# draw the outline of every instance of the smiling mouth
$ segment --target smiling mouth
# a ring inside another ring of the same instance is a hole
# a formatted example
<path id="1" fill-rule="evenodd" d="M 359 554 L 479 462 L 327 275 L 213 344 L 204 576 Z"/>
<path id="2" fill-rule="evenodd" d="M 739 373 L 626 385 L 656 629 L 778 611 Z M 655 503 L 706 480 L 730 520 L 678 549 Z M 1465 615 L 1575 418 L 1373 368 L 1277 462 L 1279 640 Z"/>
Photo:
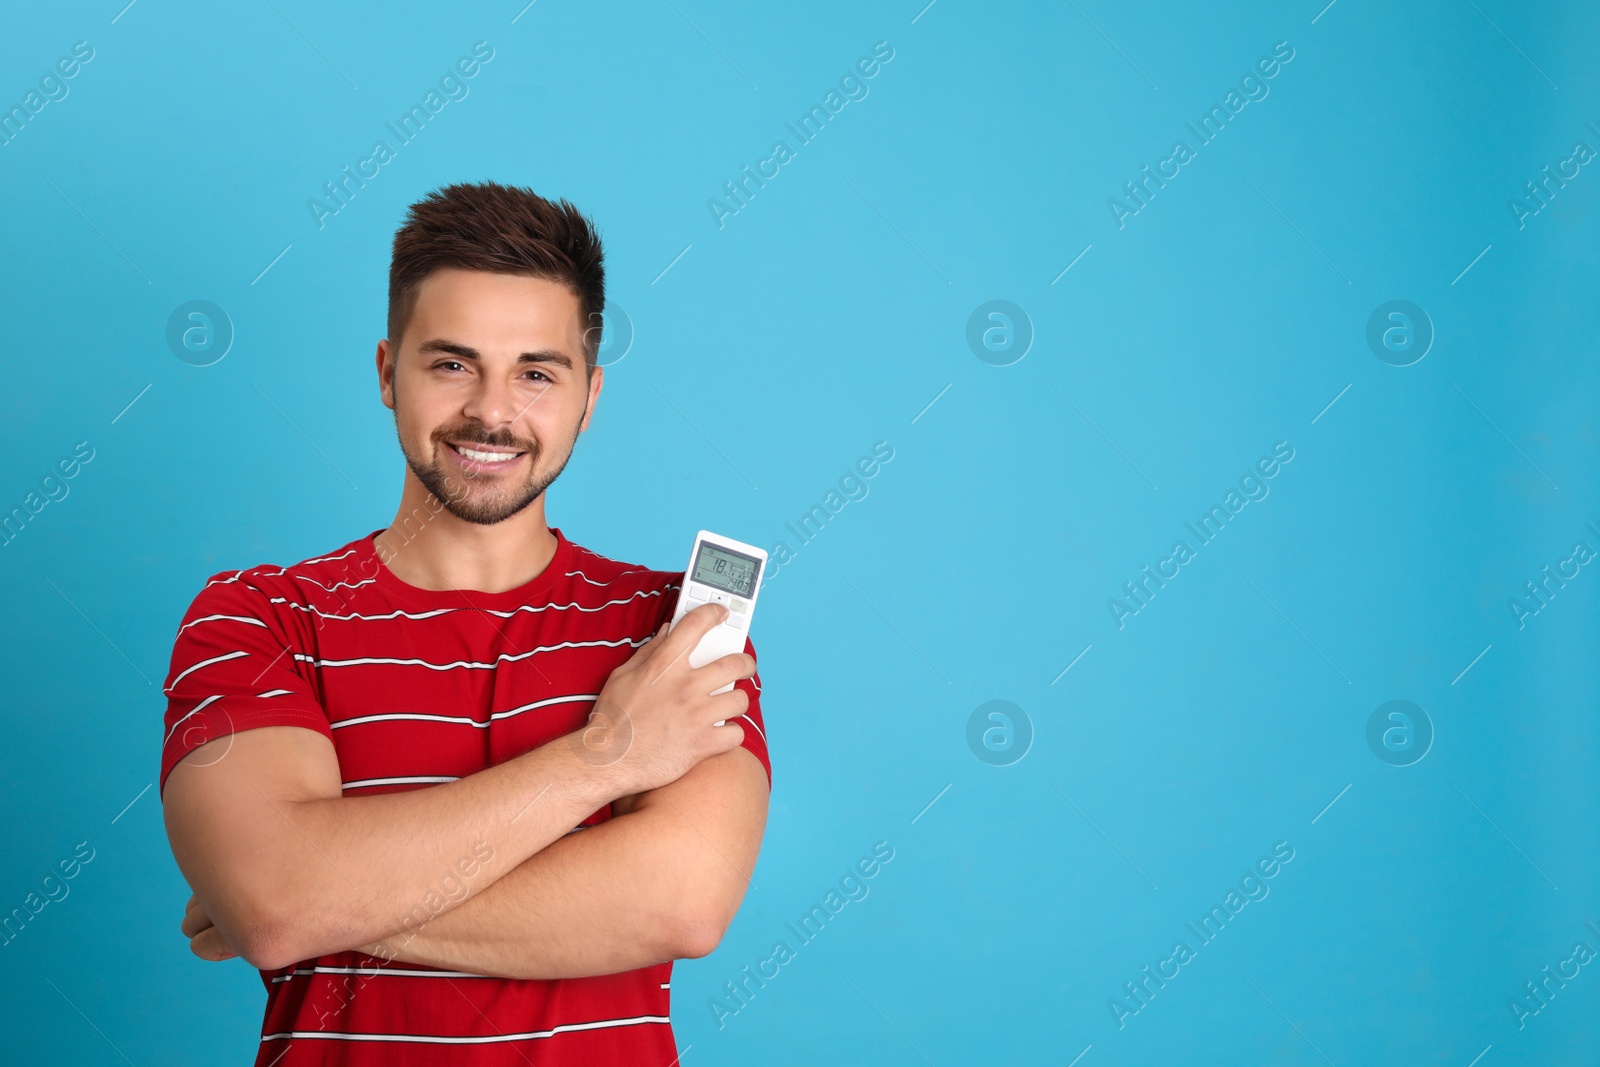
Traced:
<path id="1" fill-rule="evenodd" d="M 521 458 L 525 453 L 521 451 L 503 450 L 471 446 L 446 441 L 447 446 L 462 457 L 476 464 L 499 465 Z"/>

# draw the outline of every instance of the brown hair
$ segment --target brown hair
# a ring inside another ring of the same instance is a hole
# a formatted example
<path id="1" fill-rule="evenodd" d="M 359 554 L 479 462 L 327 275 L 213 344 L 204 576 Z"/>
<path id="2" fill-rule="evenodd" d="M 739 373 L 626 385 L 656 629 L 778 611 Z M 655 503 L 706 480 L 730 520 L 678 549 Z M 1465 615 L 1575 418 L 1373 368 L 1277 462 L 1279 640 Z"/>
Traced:
<path id="1" fill-rule="evenodd" d="M 601 314 L 605 304 L 603 252 L 599 237 L 591 221 L 565 199 L 550 201 L 525 188 L 486 182 L 447 185 L 411 205 L 405 221 L 394 237 L 389 283 L 388 340 L 397 347 L 411 316 L 422 281 L 435 270 L 446 267 L 539 277 L 562 283 L 578 298 L 580 319 L 585 324 L 583 348 L 587 374 L 595 365 L 601 337 Z"/>

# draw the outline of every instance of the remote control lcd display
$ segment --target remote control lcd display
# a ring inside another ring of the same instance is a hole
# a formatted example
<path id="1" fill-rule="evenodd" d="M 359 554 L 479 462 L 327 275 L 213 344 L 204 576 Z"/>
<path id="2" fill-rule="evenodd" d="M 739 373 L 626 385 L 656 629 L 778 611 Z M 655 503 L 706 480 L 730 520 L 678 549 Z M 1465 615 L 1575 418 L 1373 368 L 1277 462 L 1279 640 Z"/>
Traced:
<path id="1" fill-rule="evenodd" d="M 698 554 L 690 579 L 747 599 L 752 595 L 760 565 L 760 560 L 704 542 Z"/>

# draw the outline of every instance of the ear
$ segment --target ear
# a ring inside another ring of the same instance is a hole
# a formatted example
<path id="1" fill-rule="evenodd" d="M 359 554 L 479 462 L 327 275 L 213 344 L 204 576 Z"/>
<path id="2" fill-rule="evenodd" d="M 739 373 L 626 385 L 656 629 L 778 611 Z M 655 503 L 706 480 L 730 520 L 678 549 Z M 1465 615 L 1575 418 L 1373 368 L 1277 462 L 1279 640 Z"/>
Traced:
<path id="1" fill-rule="evenodd" d="M 379 339 L 375 359 L 380 389 L 380 397 L 383 404 L 392 410 L 394 406 L 394 390 L 395 354 L 387 339 Z"/>
<path id="2" fill-rule="evenodd" d="M 603 386 L 604 368 L 597 365 L 592 371 L 589 382 L 585 414 L 579 429 L 580 433 L 586 431 L 590 423 Z"/>

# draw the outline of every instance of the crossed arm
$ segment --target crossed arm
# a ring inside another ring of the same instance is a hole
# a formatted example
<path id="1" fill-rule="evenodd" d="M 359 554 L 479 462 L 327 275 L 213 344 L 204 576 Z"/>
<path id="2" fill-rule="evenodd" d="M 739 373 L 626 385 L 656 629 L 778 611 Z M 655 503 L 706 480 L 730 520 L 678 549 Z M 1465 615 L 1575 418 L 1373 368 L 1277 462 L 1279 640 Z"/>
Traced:
<path id="1" fill-rule="evenodd" d="M 389 934 L 372 941 L 373 930 L 349 925 L 311 950 L 315 954 L 352 949 L 386 959 L 511 978 L 560 978 L 614 973 L 685 956 L 701 956 L 714 949 L 743 898 L 764 832 L 769 796 L 764 769 L 750 751 L 737 748 L 703 759 L 675 782 L 613 802 L 610 820 L 511 856 L 517 863 L 507 871 L 499 862 L 479 872 L 481 884 L 462 900 L 418 926 L 386 923 Z M 204 904 L 196 899 L 182 925 L 197 955 L 216 960 L 242 953 L 213 924 Z M 569 806 L 539 816 L 579 821 Z M 258 966 L 283 962 L 252 959 Z"/>
<path id="2" fill-rule="evenodd" d="M 703 760 L 677 781 L 614 803 L 614 818 L 554 841 L 475 897 L 410 933 L 359 948 L 378 957 L 507 978 L 562 978 L 617 973 L 681 957 L 706 955 L 714 949 L 741 903 L 754 868 L 767 817 L 769 790 L 759 759 L 742 747 Z"/>

